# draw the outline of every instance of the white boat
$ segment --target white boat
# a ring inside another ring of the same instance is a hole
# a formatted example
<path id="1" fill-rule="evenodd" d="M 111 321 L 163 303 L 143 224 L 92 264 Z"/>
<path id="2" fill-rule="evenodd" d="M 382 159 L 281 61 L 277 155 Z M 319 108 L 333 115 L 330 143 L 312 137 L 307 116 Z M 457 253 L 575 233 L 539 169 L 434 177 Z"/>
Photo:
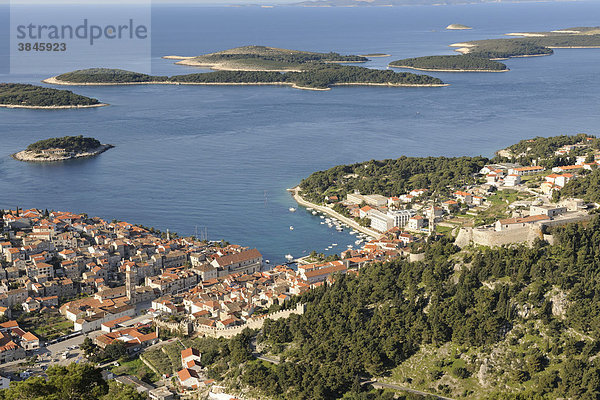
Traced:
<path id="1" fill-rule="evenodd" d="M 268 260 L 265 260 L 266 265 L 267 264 L 270 264 L 270 260 L 266 259 Z"/>
<path id="2" fill-rule="evenodd" d="M 289 261 L 293 260 L 293 256 L 291 254 L 287 254 L 286 253 L 285 258 Z"/>
<path id="3" fill-rule="evenodd" d="M 343 228 L 339 226 L 338 227 L 337 225 L 336 230 L 340 232 L 343 231 Z"/>
<path id="4" fill-rule="evenodd" d="M 296 212 L 296 208 L 292 207 L 290 207 L 289 210 L 291 212 Z"/>
<path id="5" fill-rule="evenodd" d="M 312 215 L 317 215 L 318 214 L 317 211 L 312 211 Z"/>
<path id="6" fill-rule="evenodd" d="M 361 245 L 359 244 L 363 243 L 363 240 L 361 239 L 356 241 L 355 242 L 356 245 Z"/>
<path id="7" fill-rule="evenodd" d="M 292 226 L 289 227 L 290 230 L 294 230 L 294 227 Z"/>
<path id="8" fill-rule="evenodd" d="M 309 207 L 305 209 L 308 211 L 313 211 L 313 208 Z"/>
<path id="9" fill-rule="evenodd" d="M 322 215 L 319 217 L 322 219 L 326 218 Z"/>
<path id="10" fill-rule="evenodd" d="M 349 249 L 353 247 L 353 245 L 349 244 L 351 245 L 347 245 L 347 249 L 348 247 Z"/>
<path id="11" fill-rule="evenodd" d="M 349 233 L 350 235 L 354 235 L 357 233 L 354 231 L 350 231 Z"/>
<path id="12" fill-rule="evenodd" d="M 336 246 L 339 244 L 336 243 L 334 243 L 330 246 Z"/>
<path id="13" fill-rule="evenodd" d="M 324 225 L 326 223 L 324 222 L 320 222 L 321 225 Z"/>
<path id="14" fill-rule="evenodd" d="M 329 225 L 327 226 L 331 228 L 334 226 L 330 223 L 326 224 Z"/>

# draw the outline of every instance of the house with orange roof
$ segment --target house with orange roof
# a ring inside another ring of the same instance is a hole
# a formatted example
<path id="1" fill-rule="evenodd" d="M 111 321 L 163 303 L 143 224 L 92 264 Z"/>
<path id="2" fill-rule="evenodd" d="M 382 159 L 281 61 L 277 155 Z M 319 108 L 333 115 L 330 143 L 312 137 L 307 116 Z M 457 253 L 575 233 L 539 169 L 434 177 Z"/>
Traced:
<path id="1" fill-rule="evenodd" d="M 199 374 L 194 370 L 185 368 L 177 372 L 179 383 L 182 387 L 189 389 L 196 389 L 200 387 L 201 380 Z"/>
<path id="2" fill-rule="evenodd" d="M 199 350 L 190 347 L 185 349 L 181 351 L 181 364 L 183 368 L 186 368 L 187 364 L 192 361 L 196 361 L 200 362 L 201 360 L 201 354 Z"/>

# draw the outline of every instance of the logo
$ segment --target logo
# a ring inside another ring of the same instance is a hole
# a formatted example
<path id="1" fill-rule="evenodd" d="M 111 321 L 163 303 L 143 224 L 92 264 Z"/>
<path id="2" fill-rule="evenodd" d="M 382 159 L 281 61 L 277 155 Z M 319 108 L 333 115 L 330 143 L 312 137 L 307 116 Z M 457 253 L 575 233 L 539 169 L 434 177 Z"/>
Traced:
<path id="1" fill-rule="evenodd" d="M 11 74 L 45 74 L 49 77 L 75 70 L 93 68 L 116 68 L 145 73 L 151 73 L 151 0 L 141 0 L 134 4 L 124 5 L 112 3 L 100 4 L 53 4 L 47 3 L 26 5 L 11 3 L 10 10 L 9 53 Z"/>

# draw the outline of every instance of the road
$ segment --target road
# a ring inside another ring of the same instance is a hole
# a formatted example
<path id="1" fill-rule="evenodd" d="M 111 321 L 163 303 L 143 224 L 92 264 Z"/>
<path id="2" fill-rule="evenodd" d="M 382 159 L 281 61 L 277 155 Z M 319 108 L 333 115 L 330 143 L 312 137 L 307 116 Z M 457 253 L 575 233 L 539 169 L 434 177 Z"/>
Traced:
<path id="1" fill-rule="evenodd" d="M 374 388 L 379 389 L 388 389 L 402 391 L 411 393 L 423 396 L 431 396 L 438 399 L 443 400 L 453 400 L 453 399 L 446 397 L 417 390 L 398 385 L 385 383 L 374 381 L 367 381 L 363 383 L 365 384 L 370 383 Z"/>

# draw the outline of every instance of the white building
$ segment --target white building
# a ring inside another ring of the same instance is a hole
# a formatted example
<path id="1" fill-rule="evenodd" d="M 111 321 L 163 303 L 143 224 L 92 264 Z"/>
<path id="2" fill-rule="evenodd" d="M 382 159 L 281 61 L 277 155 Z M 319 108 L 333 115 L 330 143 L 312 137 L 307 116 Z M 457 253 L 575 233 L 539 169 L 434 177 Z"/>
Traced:
<path id="1" fill-rule="evenodd" d="M 389 211 L 388 210 L 387 215 L 393 218 L 393 226 L 398 227 L 403 227 L 408 224 L 410 218 L 416 215 L 415 211 L 411 209 L 407 210 L 403 210 Z"/>

